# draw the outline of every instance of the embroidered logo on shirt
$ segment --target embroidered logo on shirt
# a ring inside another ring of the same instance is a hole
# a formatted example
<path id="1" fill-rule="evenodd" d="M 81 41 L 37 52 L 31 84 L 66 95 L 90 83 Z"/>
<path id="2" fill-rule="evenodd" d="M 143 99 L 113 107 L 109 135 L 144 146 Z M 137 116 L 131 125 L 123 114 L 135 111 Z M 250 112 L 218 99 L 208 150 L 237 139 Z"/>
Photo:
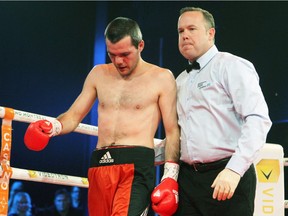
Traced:
<path id="1" fill-rule="evenodd" d="M 197 85 L 198 89 L 206 88 L 212 85 L 211 84 L 211 83 L 207 81 L 201 81 L 203 82 L 199 82 Z"/>
<path id="2" fill-rule="evenodd" d="M 114 163 L 114 160 L 111 156 L 109 151 L 107 151 L 101 158 L 99 162 L 100 164 L 103 163 Z"/>

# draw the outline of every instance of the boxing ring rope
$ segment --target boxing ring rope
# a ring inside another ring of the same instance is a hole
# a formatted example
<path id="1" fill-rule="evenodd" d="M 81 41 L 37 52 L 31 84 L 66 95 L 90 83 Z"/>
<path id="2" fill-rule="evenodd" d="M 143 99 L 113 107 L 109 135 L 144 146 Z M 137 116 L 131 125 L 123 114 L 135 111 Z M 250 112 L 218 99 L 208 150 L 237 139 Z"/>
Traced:
<path id="1" fill-rule="evenodd" d="M 45 183 L 62 185 L 71 186 L 76 186 L 86 188 L 88 188 L 88 179 L 84 177 L 73 176 L 69 175 L 60 174 L 47 172 L 32 170 L 23 169 L 11 167 L 12 169 L 12 174 L 11 178 L 14 179 L 30 181 Z"/>
<path id="2" fill-rule="evenodd" d="M 0 160 L 1 164 L 0 169 L 0 216 L 7 216 L 8 209 L 9 187 L 9 183 L 10 179 L 14 179 L 61 185 L 76 186 L 88 188 L 88 178 L 40 171 L 23 169 L 12 167 L 10 165 L 10 157 L 12 142 L 12 121 L 17 121 L 26 123 L 30 123 L 39 120 L 45 119 L 50 121 L 56 118 L 4 107 L 0 106 L 0 118 L 2 118 L 2 130 L 1 151 Z M 269 184 L 261 184 L 261 179 L 259 179 L 260 187 L 257 186 L 256 196 L 255 201 L 257 201 L 257 209 L 254 214 L 256 216 L 260 216 L 257 212 L 265 213 L 267 215 L 280 216 L 275 210 L 273 204 L 274 200 L 270 199 L 263 199 L 263 195 L 273 197 L 275 196 L 270 192 L 274 190 L 274 186 Z M 279 161 L 280 170 L 283 169 L 283 167 L 288 166 L 288 158 L 283 158 L 284 154 L 282 156 L 283 150 L 278 144 L 266 144 L 266 149 L 262 153 L 264 157 L 266 153 L 266 158 L 275 165 L 275 161 Z M 165 140 L 157 139 L 155 137 L 154 141 L 155 161 L 155 165 L 163 164 L 164 160 L 164 150 Z M 98 127 L 86 124 L 80 123 L 74 131 L 78 133 L 95 136 L 98 136 Z M 254 162 L 257 172 L 260 165 L 261 166 L 267 169 L 267 159 L 260 158 L 259 160 Z M 279 196 L 284 207 L 281 211 L 281 216 L 284 215 L 284 208 L 288 209 L 288 200 L 284 200 L 284 196 Z M 271 155 L 267 156 L 267 152 L 271 152 L 271 150 L 277 152 L 278 150 L 278 155 L 270 157 Z M 284 180 L 281 185 L 283 189 L 282 193 L 284 194 Z M 274 160 L 278 158 L 281 154 L 281 160 Z M 283 180 L 283 173 L 280 171 L 281 176 Z M 281 152 L 279 154 L 279 148 Z M 259 178 L 258 174 L 256 178 Z"/>
<path id="3" fill-rule="evenodd" d="M 13 114 L 13 118 L 12 120 L 21 122 L 30 123 L 35 121 L 45 119 L 50 121 L 56 118 L 33 113 L 29 112 L 22 111 L 10 108 L 0 106 L 0 118 L 2 118 L 3 119 L 7 113 L 11 112 L 15 113 Z M 80 123 L 76 129 L 75 128 L 74 132 L 82 133 L 83 134 L 95 136 L 98 136 L 98 127 L 82 123 Z M 161 145 L 163 140 L 154 138 L 154 142 L 155 146 Z"/>
<path id="4" fill-rule="evenodd" d="M 12 144 L 12 121 L 16 121 L 20 122 L 29 123 L 39 120 L 45 119 L 50 121 L 56 118 L 37 114 L 29 112 L 22 111 L 11 108 L 5 107 L 0 106 L 0 118 L 2 118 L 2 131 L 1 150 L 0 183 L 0 216 L 7 215 L 8 209 L 9 187 L 9 183 L 10 179 L 14 179 L 46 183 L 62 185 L 73 186 L 77 186 L 81 187 L 88 188 L 89 183 L 87 178 L 83 177 L 73 176 L 54 173 L 32 170 L 23 169 L 12 167 L 10 165 L 10 156 Z M 155 154 L 155 165 L 159 165 L 163 163 L 164 159 L 163 148 L 164 150 L 165 140 L 158 139 L 154 138 Z M 82 123 L 73 131 L 78 133 L 95 136 L 98 136 L 98 127 Z"/>

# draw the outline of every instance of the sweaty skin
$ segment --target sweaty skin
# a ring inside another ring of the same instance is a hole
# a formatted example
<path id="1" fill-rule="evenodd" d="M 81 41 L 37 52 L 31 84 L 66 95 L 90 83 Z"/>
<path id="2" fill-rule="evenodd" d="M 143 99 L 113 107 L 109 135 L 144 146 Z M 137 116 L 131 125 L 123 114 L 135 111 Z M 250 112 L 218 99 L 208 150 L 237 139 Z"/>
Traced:
<path id="1" fill-rule="evenodd" d="M 108 144 L 112 144 L 139 145 L 153 148 L 154 144 L 152 141 L 161 118 L 161 114 L 158 106 L 158 102 L 161 94 L 165 94 L 165 92 L 161 92 L 161 80 L 169 78 L 171 75 L 164 70 L 145 62 L 140 62 L 145 65 L 142 73 L 138 73 L 137 76 L 132 79 L 122 79 L 112 64 L 100 66 L 101 69 L 93 71 L 91 76 L 95 76 L 95 81 L 97 86 L 99 103 L 98 110 L 99 116 L 98 120 L 99 130 L 99 134 L 98 147 L 102 147 Z"/>
<path id="2" fill-rule="evenodd" d="M 98 139 L 97 148 L 114 145 L 129 145 L 142 146 L 154 148 L 154 137 L 160 121 L 162 119 L 165 130 L 166 140 L 166 149 L 165 147 L 166 160 L 178 161 L 179 137 L 179 132 L 176 109 L 176 81 L 171 71 L 146 62 L 141 57 L 141 53 L 144 47 L 144 41 L 140 42 L 137 48 L 131 44 L 131 39 L 128 35 L 115 44 L 106 39 L 107 49 L 108 54 L 112 63 L 99 65 L 95 66 L 88 75 L 84 83 L 83 88 L 80 94 L 68 111 L 59 116 L 58 120 L 62 123 L 63 127 L 61 134 L 65 134 L 74 130 L 91 109 L 96 99 L 98 99 Z"/>

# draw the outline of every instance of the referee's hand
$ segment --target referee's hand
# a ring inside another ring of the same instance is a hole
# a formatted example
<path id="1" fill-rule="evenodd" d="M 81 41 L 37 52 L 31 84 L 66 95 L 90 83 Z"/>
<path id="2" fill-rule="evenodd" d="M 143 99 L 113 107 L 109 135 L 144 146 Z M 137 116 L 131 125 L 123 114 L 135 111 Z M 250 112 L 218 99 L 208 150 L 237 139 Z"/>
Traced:
<path id="1" fill-rule="evenodd" d="M 233 196 L 237 186 L 240 180 L 241 176 L 237 173 L 227 168 L 226 168 L 220 172 L 216 178 L 211 186 L 214 190 L 213 195 L 213 199 L 218 199 L 219 201 L 229 199 Z"/>

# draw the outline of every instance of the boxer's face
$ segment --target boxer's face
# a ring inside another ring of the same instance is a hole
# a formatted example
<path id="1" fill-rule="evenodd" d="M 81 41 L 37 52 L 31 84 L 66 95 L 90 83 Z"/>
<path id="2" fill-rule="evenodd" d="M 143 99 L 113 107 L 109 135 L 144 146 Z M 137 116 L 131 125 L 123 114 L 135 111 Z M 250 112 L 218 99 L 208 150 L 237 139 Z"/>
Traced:
<path id="1" fill-rule="evenodd" d="M 140 58 L 140 54 L 142 51 L 144 47 L 144 41 L 140 42 L 137 49 L 133 44 L 132 44 L 130 36 L 127 36 L 122 39 L 116 43 L 112 43 L 107 39 L 106 38 L 107 51 L 111 61 L 114 65 L 121 76 L 128 76 L 133 72 L 136 67 L 138 63 Z"/>

